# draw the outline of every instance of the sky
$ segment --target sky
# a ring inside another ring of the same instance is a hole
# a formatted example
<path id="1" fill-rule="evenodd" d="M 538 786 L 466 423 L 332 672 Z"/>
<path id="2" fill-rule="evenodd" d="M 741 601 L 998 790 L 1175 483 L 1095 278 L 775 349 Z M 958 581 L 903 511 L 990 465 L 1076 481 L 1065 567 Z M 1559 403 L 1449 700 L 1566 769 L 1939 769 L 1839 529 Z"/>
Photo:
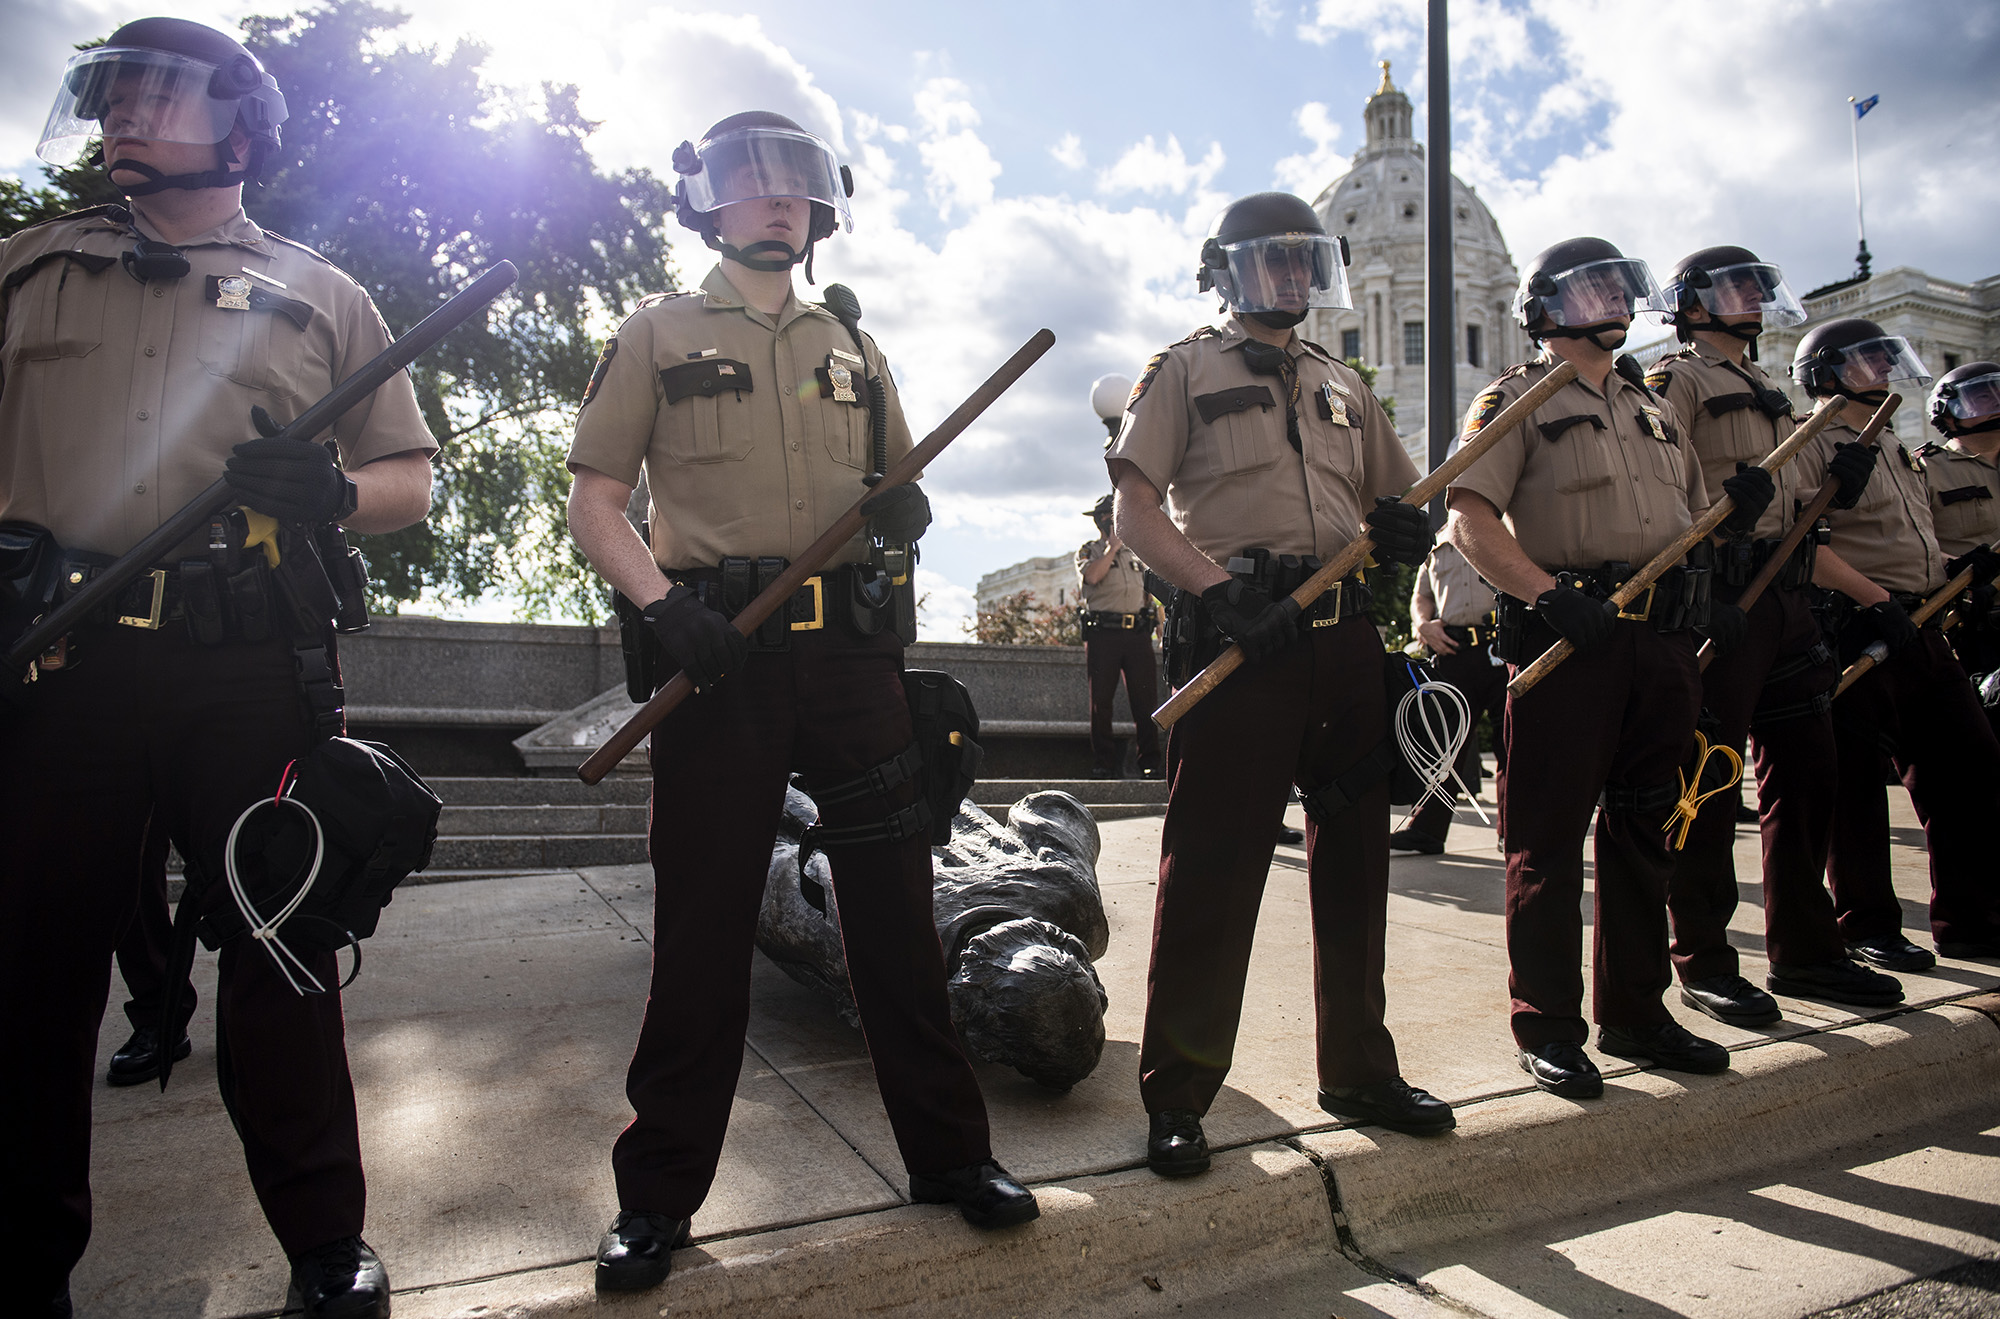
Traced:
<path id="1" fill-rule="evenodd" d="M 404 43 L 485 45 L 487 78 L 505 87 L 575 82 L 600 164 L 669 173 L 672 147 L 728 114 L 755 107 L 785 113 L 828 138 L 856 173 L 855 229 L 820 246 L 818 279 L 850 284 L 894 368 L 913 431 L 924 434 L 1040 326 L 1056 332 L 1056 347 L 932 467 L 925 480 L 938 520 L 922 544 L 925 639 L 958 640 L 979 576 L 1033 555 L 1066 555 L 1093 533 L 1083 510 L 1106 489 L 1102 428 L 1087 404 L 1093 379 L 1135 374 L 1148 356 L 1216 314 L 1191 278 L 1201 236 L 1231 197 L 1275 187 L 1311 197 L 1345 170 L 1385 57 L 1427 128 L 1423 9 L 1419 0 L 1186 0 L 985 6 L 862 0 L 836 9 L 797 0 L 754 0 L 746 6 L 607 0 L 570 12 L 537 0 L 405 0 Z M 1839 0 L 1453 0 L 1450 7 L 1453 168 L 1491 207 L 1517 263 L 1566 236 L 1600 234 L 1663 271 L 1684 253 L 1719 243 L 1741 244 L 1782 265 L 1799 292 L 1851 274 L 1856 239 L 1849 96 L 1882 98 L 1859 127 L 1869 244 L 1877 272 L 1904 265 L 1963 282 L 2000 272 L 2000 5 L 1988 0 L 1910 0 L 1892 7 Z M 89 0 L 0 0 L 0 172 L 40 181 L 32 152 L 68 48 L 147 11 L 225 26 L 282 4 L 200 0 L 154 12 Z M 675 229 L 672 266 L 684 285 L 696 284 L 714 259 L 693 235 Z M 461 615 L 499 617 L 507 602 L 493 600 Z"/>

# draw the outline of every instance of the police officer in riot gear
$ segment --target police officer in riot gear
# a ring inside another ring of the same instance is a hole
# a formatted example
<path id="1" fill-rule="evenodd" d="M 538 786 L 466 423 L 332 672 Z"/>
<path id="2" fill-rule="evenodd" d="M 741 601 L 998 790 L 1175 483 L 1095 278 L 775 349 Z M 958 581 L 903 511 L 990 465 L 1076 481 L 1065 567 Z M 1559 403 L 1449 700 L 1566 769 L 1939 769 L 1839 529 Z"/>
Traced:
<path id="1" fill-rule="evenodd" d="M 1980 360 L 1957 367 L 1940 377 L 1929 398 L 1929 423 L 1944 439 L 1925 444 L 1919 451 L 1929 485 L 1935 530 L 1942 552 L 1957 557 L 1981 545 L 2000 546 L 2000 448 L 2000 364 Z M 1947 635 L 1969 676 L 1985 690 L 1988 677 L 2000 669 L 2000 609 L 1996 609 L 1992 585 L 1976 588 L 1960 610 L 1960 624 Z M 1984 701 L 1988 719 L 2000 732 L 2000 701 L 1989 695 Z"/>
<path id="2" fill-rule="evenodd" d="M 136 903 L 148 824 L 164 828 L 189 865 L 181 919 L 200 913 L 210 931 L 229 908 L 222 855 L 233 824 L 342 721 L 330 625 L 281 607 L 293 589 L 312 591 L 310 544 L 329 523 L 379 533 L 420 521 L 428 509 L 433 452 L 408 376 L 400 373 L 334 425 L 331 445 L 253 436 L 252 407 L 287 417 L 380 353 L 389 336 L 365 291 L 316 254 L 259 228 L 242 213 L 241 191 L 277 147 L 287 107 L 274 81 L 238 41 L 183 19 L 144 18 L 69 61 L 39 151 L 51 163 L 69 163 L 97 136 L 108 178 L 131 200 L 28 227 L 1 243 L 0 523 L 44 532 L 63 557 L 65 581 L 82 581 L 224 475 L 248 507 L 168 557 L 35 662 L 15 716 L 0 731 L 0 1003 L 15 1032 L 16 1073 L 0 1091 L 0 1124 L 15 1137 L 0 1223 L 0 1258 L 19 1314 L 68 1314 L 67 1278 L 89 1240 L 90 1083 L 113 948 Z M 296 1300 L 308 1316 L 387 1316 L 391 1300 L 385 1269 L 361 1237 L 366 1191 L 338 991 L 299 995 L 254 940 L 239 935 L 220 944 L 217 1073 L 262 1208 L 290 1261 Z M 277 522 L 278 564 L 237 534 L 256 520 Z M 322 985 L 337 985 L 333 955 L 294 950 Z"/>
<path id="3" fill-rule="evenodd" d="M 1621 612 L 1608 599 L 1631 572 L 1666 548 L 1710 503 L 1702 473 L 1675 407 L 1647 387 L 1635 362 L 1615 356 L 1637 312 L 1669 310 L 1647 267 L 1603 239 L 1586 237 L 1555 244 L 1530 261 L 1513 307 L 1519 324 L 1548 351 L 1503 375 L 1476 400 L 1463 425 L 1468 438 L 1564 359 L 1579 374 L 1450 486 L 1448 536 L 1501 595 L 1499 655 L 1518 670 L 1561 637 L 1577 647 L 1573 656 L 1524 695 L 1507 698 L 1508 756 L 1500 777 L 1501 831 L 1507 855 L 1507 924 L 1513 1028 L 1520 1064 L 1543 1090 L 1580 1099 L 1602 1094 L 1601 1074 L 1582 1047 L 1588 1038 L 1580 971 L 1582 843 L 1597 804 L 1593 1010 L 1603 1052 L 1672 1070 L 1715 1073 L 1728 1067 L 1727 1051 L 1674 1022 L 1660 996 L 1669 983 L 1666 899 L 1672 860 L 1664 828 L 1677 795 L 1677 773 L 1691 758 L 1701 693 L 1695 651 L 1706 557 L 1683 565 Z M 1751 527 L 1773 496 L 1769 476 L 1754 468 L 1723 482 L 1738 504 L 1731 527 Z"/>
<path id="4" fill-rule="evenodd" d="M 1749 611 L 1743 641 L 1716 657 L 1702 676 L 1702 705 L 1715 722 L 1710 739 L 1741 754 L 1750 738 L 1763 840 L 1764 911 L 1770 990 L 1805 998 L 1877 1007 L 1902 1001 L 1901 983 L 1849 960 L 1823 880 L 1834 811 L 1832 694 L 1839 672 L 1809 606 L 1814 543 L 1809 537 Z M 1667 283 L 1670 320 L 1683 347 L 1657 362 L 1646 383 L 1676 406 L 1711 488 L 1721 488 L 1741 467 L 1756 463 L 1786 439 L 1796 425 L 1789 400 L 1756 363 L 1760 331 L 1800 324 L 1806 315 L 1777 267 L 1739 246 L 1697 250 L 1676 264 Z M 1775 999 L 1742 977 L 1726 931 L 1737 904 L 1734 813 L 1718 800 L 1697 815 L 1676 858 L 1668 893 L 1673 929 L 1672 957 L 1684 1002 L 1724 1022 L 1746 1026 L 1769 1025 L 1781 1017 Z M 1753 526 L 1741 524 L 1717 547 L 1713 599 L 1733 605 L 1790 529 L 1798 508 L 1829 475 L 1840 483 L 1837 504 L 1850 509 L 1860 498 L 1875 463 L 1873 451 L 1850 444 L 1836 447 L 1828 465 L 1795 458 L 1772 477 L 1778 495 Z"/>
<path id="5" fill-rule="evenodd" d="M 1909 614 L 1969 565 L 1976 584 L 1992 582 L 2000 557 L 1978 544 L 1955 558 L 1941 548 L 1923 458 L 1886 428 L 1877 469 L 1857 505 L 1829 513 L 1832 535 L 1815 562 L 1814 582 L 1829 592 L 1827 621 L 1845 667 L 1873 641 L 1883 644 L 1888 656 L 1840 695 L 1832 707 L 1838 757 L 1838 788 L 1828 872 L 1841 930 L 1853 956 L 1889 970 L 1918 973 L 1934 966 L 1933 954 L 1903 936 L 1901 907 L 1891 883 L 1888 809 L 1883 783 L 1891 768 L 1908 789 L 1924 826 L 1932 886 L 1930 924 L 1938 955 L 1968 957 L 2000 956 L 2000 885 L 1994 878 L 1989 830 L 2000 811 L 2000 742 L 1979 708 L 1978 697 L 1934 617 L 1920 629 Z M 1812 397 L 1846 399 L 1840 419 L 1820 433 L 1805 457 L 1826 463 L 1836 445 L 1850 441 L 1895 385 L 1928 383 L 1929 373 L 1906 340 L 1865 319 L 1847 317 L 1817 326 L 1802 338 L 1794 354 L 1793 377 Z"/>
<path id="6" fill-rule="evenodd" d="M 1113 706 L 1122 675 L 1134 719 L 1138 767 L 1141 778 L 1158 779 L 1163 773 L 1158 731 L 1150 716 L 1157 703 L 1156 660 L 1151 641 L 1158 617 L 1145 585 L 1146 566 L 1119 540 L 1113 527 L 1114 496 L 1106 493 L 1089 511 L 1099 535 L 1076 550 L 1077 589 L 1090 695 L 1090 731 L 1094 778 L 1118 778 L 1122 769 L 1117 760 L 1122 748 L 1112 735 Z"/>
<path id="7" fill-rule="evenodd" d="M 1139 1081 L 1149 1119 L 1148 1164 L 1164 1176 L 1194 1175 L 1210 1166 L 1202 1119 L 1227 1073 L 1240 1012 L 1256 914 L 1293 782 L 1308 810 L 1307 850 L 1315 948 L 1319 1101 L 1329 1112 L 1415 1134 L 1436 1134 L 1456 1125 L 1449 1105 L 1403 1082 L 1383 1010 L 1389 812 L 1385 767 L 1377 756 L 1390 733 L 1385 705 L 1382 640 L 1366 613 L 1368 588 L 1357 574 L 1302 611 L 1287 594 L 1364 528 L 1374 532 L 1377 557 L 1417 564 L 1433 542 L 1425 510 L 1396 502 L 1417 476 L 1384 412 L 1355 371 L 1293 332 L 1311 306 L 1348 306 L 1343 247 L 1303 200 L 1267 192 L 1236 201 L 1223 211 L 1201 251 L 1198 287 L 1219 293 L 1230 314 L 1151 358 L 1133 391 L 1120 433 L 1107 452 L 1118 535 L 1177 590 L 1168 625 L 1168 677 L 1180 685 L 1234 641 L 1249 661 L 1171 728 L 1167 752 L 1169 782 Z"/>
<path id="8" fill-rule="evenodd" d="M 629 601 L 646 601 L 641 624 L 698 690 L 655 729 L 650 850 L 658 892 L 653 984 L 626 1085 L 636 1115 L 611 1152 L 620 1210 L 599 1244 L 595 1278 L 600 1291 L 640 1291 L 663 1282 L 715 1175 L 742 1059 L 754 929 L 789 775 L 796 769 L 820 805 L 817 845 L 830 857 L 850 980 L 885 1107 L 917 1202 L 956 1203 L 970 1223 L 996 1228 L 1036 1217 L 1036 1199 L 993 1161 L 984 1102 L 948 1015 L 943 955 L 933 923 L 930 828 L 910 826 L 918 789 L 909 767 L 913 723 L 903 690 L 901 583 L 883 567 L 883 545 L 909 546 L 930 522 L 929 503 L 914 485 L 895 486 L 867 500 L 868 527 L 750 642 L 727 621 L 862 497 L 878 460 L 913 448 L 884 357 L 871 339 L 827 307 L 799 300 L 790 273 L 847 213 L 845 174 L 824 142 L 784 116 L 759 112 L 728 117 L 676 153 L 678 214 L 722 256 L 697 291 L 648 298 L 609 342 L 580 409 L 571 451 L 571 533 L 596 568 Z M 654 508 L 648 545 L 624 517 L 642 470 Z"/>

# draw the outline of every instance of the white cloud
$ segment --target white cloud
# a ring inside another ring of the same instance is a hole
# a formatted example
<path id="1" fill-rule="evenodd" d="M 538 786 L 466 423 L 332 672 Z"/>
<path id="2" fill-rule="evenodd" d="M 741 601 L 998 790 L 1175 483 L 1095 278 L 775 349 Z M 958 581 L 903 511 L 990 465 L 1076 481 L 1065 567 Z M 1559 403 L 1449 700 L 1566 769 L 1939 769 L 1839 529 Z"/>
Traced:
<path id="1" fill-rule="evenodd" d="M 1346 157 L 1334 148 L 1343 131 L 1343 126 L 1331 117 L 1327 105 L 1316 101 L 1303 104 L 1293 115 L 1298 131 L 1314 144 L 1309 152 L 1283 157 L 1274 168 L 1274 187 L 1302 195 L 1309 200 L 1348 167 Z"/>
<path id="2" fill-rule="evenodd" d="M 1152 193 L 1179 193 L 1204 190 L 1224 165 L 1226 159 L 1221 143 L 1213 142 L 1201 160 L 1190 163 L 1176 136 L 1169 135 L 1164 147 L 1157 145 L 1153 136 L 1149 135 L 1128 148 L 1111 167 L 1098 173 L 1098 189 L 1108 194 L 1132 191 Z"/>
<path id="3" fill-rule="evenodd" d="M 960 585 L 927 568 L 919 566 L 914 573 L 914 584 L 919 606 L 918 621 L 919 639 L 925 641 L 956 642 L 966 640 L 964 626 L 976 615 L 976 594 L 973 589 Z"/>
<path id="4" fill-rule="evenodd" d="M 1087 161 L 1079 137 L 1075 132 L 1067 133 L 1053 146 L 1048 149 L 1052 158 L 1065 167 L 1074 170 L 1085 168 Z"/>
<path id="5" fill-rule="evenodd" d="M 926 169 L 926 191 L 940 218 L 949 222 L 955 209 L 972 213 L 993 201 L 995 180 L 1002 168 L 975 130 L 981 119 L 968 98 L 970 89 L 958 79 L 941 77 L 928 80 L 915 95 L 916 116 L 925 128 L 917 146 Z"/>

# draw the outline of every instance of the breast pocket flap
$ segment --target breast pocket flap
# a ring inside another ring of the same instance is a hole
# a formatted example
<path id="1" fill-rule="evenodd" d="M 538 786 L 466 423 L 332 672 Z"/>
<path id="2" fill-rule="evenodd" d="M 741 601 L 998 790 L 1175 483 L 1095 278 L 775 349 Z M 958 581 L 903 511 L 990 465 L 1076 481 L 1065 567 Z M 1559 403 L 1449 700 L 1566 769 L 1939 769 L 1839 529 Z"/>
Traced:
<path id="1" fill-rule="evenodd" d="M 1252 407 L 1276 407 L 1276 401 L 1269 388 L 1262 385 L 1248 385 L 1197 396 L 1192 400 L 1204 422 L 1212 424 L 1222 416 L 1247 410 Z"/>
<path id="2" fill-rule="evenodd" d="M 729 359 L 707 358 L 662 369 L 658 372 L 666 403 L 670 405 L 689 398 L 714 398 L 725 392 L 753 392 L 751 373 L 747 364 Z"/>

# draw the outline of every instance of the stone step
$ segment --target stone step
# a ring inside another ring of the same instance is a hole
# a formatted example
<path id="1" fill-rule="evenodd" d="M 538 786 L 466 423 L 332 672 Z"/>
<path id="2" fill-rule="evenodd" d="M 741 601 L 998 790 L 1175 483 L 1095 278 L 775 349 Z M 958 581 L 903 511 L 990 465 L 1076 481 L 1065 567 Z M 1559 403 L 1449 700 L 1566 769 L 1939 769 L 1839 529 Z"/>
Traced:
<path id="1" fill-rule="evenodd" d="M 645 833 L 621 834 L 501 835 L 439 837 L 433 852 L 432 867 L 439 870 L 476 870 L 517 873 L 524 871 L 645 862 L 647 841 Z"/>
<path id="2" fill-rule="evenodd" d="M 613 776 L 596 785 L 586 785 L 572 776 L 550 777 L 437 777 L 426 780 L 447 805 L 482 806 L 589 806 L 645 804 L 651 787 L 649 778 Z"/>
<path id="3" fill-rule="evenodd" d="M 439 836 L 634 834 L 643 834 L 647 827 L 647 808 L 645 804 L 596 803 L 585 805 L 446 805 L 439 820 Z"/>

